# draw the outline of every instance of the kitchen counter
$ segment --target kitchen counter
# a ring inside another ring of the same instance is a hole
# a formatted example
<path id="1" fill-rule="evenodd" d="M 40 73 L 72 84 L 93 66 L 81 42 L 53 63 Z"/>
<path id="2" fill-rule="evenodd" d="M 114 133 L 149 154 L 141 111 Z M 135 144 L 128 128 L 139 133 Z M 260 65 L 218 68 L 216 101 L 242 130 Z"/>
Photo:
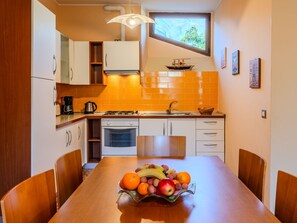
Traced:
<path id="1" fill-rule="evenodd" d="M 192 114 L 188 115 L 178 114 L 171 115 L 164 113 L 160 111 L 155 112 L 153 111 L 140 111 L 139 114 L 133 115 L 104 115 L 104 112 L 96 112 L 93 114 L 75 113 L 71 115 L 60 115 L 56 117 L 56 128 L 60 128 L 68 125 L 77 121 L 81 120 L 85 118 L 89 119 L 110 118 L 224 118 L 226 114 L 219 112 L 215 112 L 211 115 L 202 115 L 198 112 L 189 112 Z"/>

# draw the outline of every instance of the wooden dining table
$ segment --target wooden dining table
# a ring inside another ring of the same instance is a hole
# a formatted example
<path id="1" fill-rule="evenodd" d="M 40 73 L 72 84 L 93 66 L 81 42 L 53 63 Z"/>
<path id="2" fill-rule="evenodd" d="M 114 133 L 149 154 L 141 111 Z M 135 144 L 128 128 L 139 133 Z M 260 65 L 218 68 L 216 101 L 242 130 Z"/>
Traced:
<path id="1" fill-rule="evenodd" d="M 265 223 L 280 222 L 264 205 L 231 171 L 218 157 L 212 156 L 198 156 L 196 157 L 174 158 L 138 157 L 107 157 L 103 158 L 92 172 L 74 192 L 53 217 L 49 222 L 64 223 L 115 223 L 119 222 L 124 223 L 156 222 L 177 223 L 187 222 L 190 223 Z M 120 180 L 125 173 L 133 171 L 145 164 L 156 164 L 160 165 L 165 164 L 177 171 L 186 171 L 190 173 L 192 182 L 196 184 L 196 189 L 194 194 L 185 192 L 178 198 L 176 202 L 171 203 L 161 198 L 149 199 L 136 203 L 126 193 L 122 194 L 118 193 L 118 185 Z"/>

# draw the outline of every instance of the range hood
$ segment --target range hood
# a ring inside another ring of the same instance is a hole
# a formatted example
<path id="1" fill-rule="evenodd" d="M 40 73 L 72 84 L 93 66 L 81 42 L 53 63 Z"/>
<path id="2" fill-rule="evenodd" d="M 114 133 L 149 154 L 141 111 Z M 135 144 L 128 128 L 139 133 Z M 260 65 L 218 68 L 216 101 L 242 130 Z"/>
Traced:
<path id="1" fill-rule="evenodd" d="M 140 71 L 140 65 L 139 54 L 140 56 L 139 47 L 139 41 L 103 41 L 103 69 L 106 74 L 120 74 L 125 75 L 139 73 Z"/>

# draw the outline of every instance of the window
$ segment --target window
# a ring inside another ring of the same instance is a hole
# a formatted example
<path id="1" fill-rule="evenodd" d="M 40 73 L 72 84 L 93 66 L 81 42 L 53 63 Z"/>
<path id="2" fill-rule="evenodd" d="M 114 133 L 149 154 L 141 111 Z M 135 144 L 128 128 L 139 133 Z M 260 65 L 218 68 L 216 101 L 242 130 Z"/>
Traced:
<path id="1" fill-rule="evenodd" d="M 150 24 L 150 29 L 149 36 L 153 38 L 167 42 L 205 55 L 210 55 L 210 21 L 211 13 L 173 13 L 151 12 L 150 17 L 154 19 L 156 23 L 154 24 Z"/>

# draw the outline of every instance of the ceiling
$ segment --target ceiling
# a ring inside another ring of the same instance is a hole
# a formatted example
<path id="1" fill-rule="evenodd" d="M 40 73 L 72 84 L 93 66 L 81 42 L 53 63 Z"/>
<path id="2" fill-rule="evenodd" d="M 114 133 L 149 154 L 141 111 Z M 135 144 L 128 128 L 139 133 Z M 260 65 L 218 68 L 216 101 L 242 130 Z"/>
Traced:
<path id="1" fill-rule="evenodd" d="M 120 5 L 131 4 L 142 5 L 143 9 L 149 11 L 161 11 L 184 12 L 213 12 L 217 7 L 222 0 L 56 0 L 57 4 L 65 5 L 69 4 L 71 5 L 102 4 L 113 4 Z"/>

